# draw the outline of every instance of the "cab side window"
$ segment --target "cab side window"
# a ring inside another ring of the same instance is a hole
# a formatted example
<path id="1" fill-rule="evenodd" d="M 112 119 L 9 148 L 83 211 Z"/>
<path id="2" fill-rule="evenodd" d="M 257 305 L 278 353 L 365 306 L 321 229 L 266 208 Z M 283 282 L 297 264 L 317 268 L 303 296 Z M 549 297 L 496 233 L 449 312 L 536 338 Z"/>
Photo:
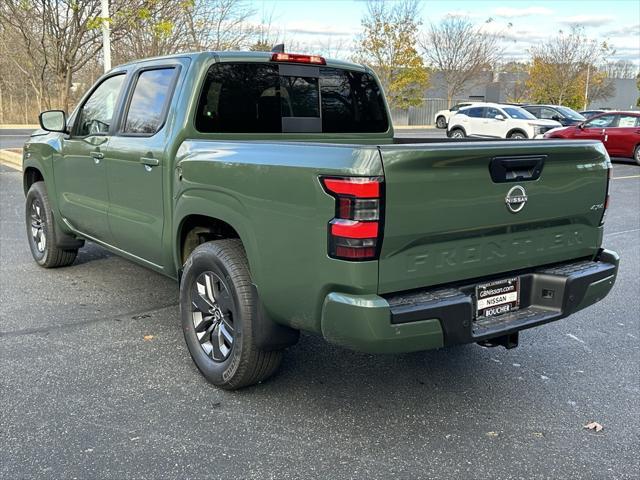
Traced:
<path id="1" fill-rule="evenodd" d="M 100 135 L 106 135 L 109 131 L 119 95 L 125 79 L 125 73 L 106 78 L 94 91 L 81 108 L 78 114 L 78 121 L 75 133 L 77 136 Z"/>
<path id="2" fill-rule="evenodd" d="M 634 127 L 640 126 L 640 117 L 638 117 L 631 115 L 619 115 L 618 118 L 618 122 L 617 126 L 621 128 L 627 127 L 631 127 L 636 128 Z"/>
<path id="3" fill-rule="evenodd" d="M 585 128 L 604 128 L 611 127 L 615 126 L 616 115 L 603 115 L 592 119 L 585 123 Z"/>
<path id="4" fill-rule="evenodd" d="M 143 135 L 153 135 L 158 131 L 164 122 L 166 114 L 167 99 L 170 95 L 173 82 L 176 72 L 174 67 L 141 71 L 138 77 L 125 120 L 123 131 L 125 133 Z"/>

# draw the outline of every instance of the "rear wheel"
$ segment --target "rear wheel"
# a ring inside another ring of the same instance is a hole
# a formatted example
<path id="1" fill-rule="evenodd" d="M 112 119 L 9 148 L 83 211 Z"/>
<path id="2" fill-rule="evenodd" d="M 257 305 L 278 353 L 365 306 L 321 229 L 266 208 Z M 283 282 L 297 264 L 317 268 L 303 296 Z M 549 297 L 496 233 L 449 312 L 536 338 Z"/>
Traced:
<path id="1" fill-rule="evenodd" d="M 640 165 L 640 145 L 637 145 L 634 151 L 634 159 L 637 164 Z"/>
<path id="2" fill-rule="evenodd" d="M 197 247 L 187 259 L 180 287 L 180 302 L 182 326 L 189 352 L 199 370 L 208 381 L 220 387 L 231 390 L 258 383 L 270 376 L 277 370 L 282 358 L 282 350 L 266 351 L 259 349 L 254 340 L 257 327 L 255 315 L 258 298 L 252 285 L 244 249 L 239 239 L 225 239 L 205 243 Z"/>
<path id="3" fill-rule="evenodd" d="M 445 129 L 447 127 L 447 123 L 445 117 L 441 116 L 438 116 L 436 120 L 436 127 L 441 129 Z"/>
<path id="4" fill-rule="evenodd" d="M 31 252 L 34 259 L 40 266 L 47 268 L 53 268 L 67 266 L 73 263 L 77 255 L 78 249 L 61 249 L 56 246 L 55 224 L 51 207 L 44 182 L 40 181 L 32 184 L 27 194 L 25 215 L 27 235 Z"/>
<path id="5" fill-rule="evenodd" d="M 465 132 L 461 129 L 455 129 L 450 132 L 450 138 L 464 138 L 466 137 Z"/>
<path id="6" fill-rule="evenodd" d="M 520 132 L 512 132 L 514 133 L 510 134 L 508 138 L 510 139 L 519 140 L 527 139 L 527 137 L 524 133 Z"/>

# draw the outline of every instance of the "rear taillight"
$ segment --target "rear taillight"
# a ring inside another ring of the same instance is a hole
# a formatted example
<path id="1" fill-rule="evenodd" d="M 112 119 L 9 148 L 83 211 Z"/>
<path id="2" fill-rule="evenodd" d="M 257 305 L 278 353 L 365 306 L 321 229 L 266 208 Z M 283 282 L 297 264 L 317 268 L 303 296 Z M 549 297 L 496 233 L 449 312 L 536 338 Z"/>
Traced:
<path id="1" fill-rule="evenodd" d="M 379 177 L 321 177 L 321 181 L 325 191 L 334 197 L 336 201 L 335 217 L 329 222 L 328 231 L 328 252 L 330 257 L 346 260 L 372 260 L 378 258 L 382 234 L 382 217 L 383 179 Z"/>
<path id="2" fill-rule="evenodd" d="M 604 224 L 607 212 L 610 202 L 610 185 L 612 170 L 612 165 L 609 163 L 607 171 L 607 181 L 605 199 L 602 217 L 600 222 L 600 226 Z"/>

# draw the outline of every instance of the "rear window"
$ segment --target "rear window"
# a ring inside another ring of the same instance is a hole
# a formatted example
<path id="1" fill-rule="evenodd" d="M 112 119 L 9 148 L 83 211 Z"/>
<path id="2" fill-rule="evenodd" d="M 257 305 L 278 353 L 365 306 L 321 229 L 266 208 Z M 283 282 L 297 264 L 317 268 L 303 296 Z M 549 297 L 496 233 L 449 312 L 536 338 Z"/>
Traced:
<path id="1" fill-rule="evenodd" d="M 348 133 L 363 132 L 384 132 L 389 128 L 383 97 L 373 77 L 366 73 L 330 68 L 301 68 L 281 70 L 279 64 L 246 63 L 242 64 L 218 63 L 210 67 L 205 79 L 197 110 L 195 121 L 197 130 L 204 133 L 281 133 L 304 132 Z"/>

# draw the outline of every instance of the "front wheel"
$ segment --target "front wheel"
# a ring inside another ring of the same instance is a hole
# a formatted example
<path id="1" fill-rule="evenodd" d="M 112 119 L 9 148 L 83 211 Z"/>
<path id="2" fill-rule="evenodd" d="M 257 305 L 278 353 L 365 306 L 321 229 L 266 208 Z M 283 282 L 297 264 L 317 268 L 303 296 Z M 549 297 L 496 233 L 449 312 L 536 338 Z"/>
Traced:
<path id="1" fill-rule="evenodd" d="M 640 165 L 640 145 L 637 145 L 634 151 L 634 159 L 637 164 Z"/>
<path id="2" fill-rule="evenodd" d="M 237 239 L 225 239 L 203 243 L 195 249 L 186 261 L 180 287 L 180 303 L 182 327 L 189 352 L 196 365 L 205 378 L 216 386 L 231 390 L 258 383 L 272 375 L 278 369 L 282 356 L 282 350 L 266 351 L 259 348 L 254 340 L 257 327 L 256 306 L 259 300 L 251 282 L 247 258 L 241 242 Z"/>
<path id="3" fill-rule="evenodd" d="M 458 139 L 465 138 L 465 132 L 461 129 L 453 129 L 450 134 L 450 138 L 456 138 Z"/>
<path id="4" fill-rule="evenodd" d="M 518 140 L 522 140 L 527 139 L 527 137 L 524 133 L 520 132 L 513 132 L 509 137 L 509 139 Z"/>
<path id="5" fill-rule="evenodd" d="M 78 249 L 60 249 L 56 245 L 55 225 L 52 210 L 44 182 L 40 181 L 32 184 L 26 196 L 26 202 L 25 217 L 28 241 L 33 258 L 43 268 L 53 268 L 67 266 L 73 263 L 77 255 Z"/>

